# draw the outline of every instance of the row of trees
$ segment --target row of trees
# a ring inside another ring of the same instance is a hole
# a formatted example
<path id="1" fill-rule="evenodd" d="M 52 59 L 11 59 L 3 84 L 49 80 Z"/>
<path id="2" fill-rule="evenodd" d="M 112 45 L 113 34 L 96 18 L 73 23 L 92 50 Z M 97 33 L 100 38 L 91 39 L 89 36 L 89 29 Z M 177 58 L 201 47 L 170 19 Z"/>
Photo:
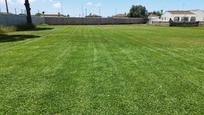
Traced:
<path id="1" fill-rule="evenodd" d="M 148 12 L 145 6 L 139 5 L 133 5 L 130 10 L 128 14 L 128 17 L 134 17 L 143 18 L 147 17 L 148 13 Z"/>
<path id="2" fill-rule="evenodd" d="M 158 15 L 156 16 L 161 16 L 163 12 L 163 10 L 159 11 L 148 12 L 145 6 L 139 5 L 133 5 L 130 10 L 128 14 L 128 17 L 141 18 L 145 18 L 151 14 Z"/>

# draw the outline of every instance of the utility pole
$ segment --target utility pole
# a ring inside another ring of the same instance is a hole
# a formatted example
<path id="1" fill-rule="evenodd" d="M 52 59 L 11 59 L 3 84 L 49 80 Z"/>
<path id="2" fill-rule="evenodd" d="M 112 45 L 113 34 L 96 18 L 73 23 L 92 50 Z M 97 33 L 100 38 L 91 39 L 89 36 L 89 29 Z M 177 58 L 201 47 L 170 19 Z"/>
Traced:
<path id="1" fill-rule="evenodd" d="M 14 11 L 15 9 L 15 15 L 17 15 L 17 11 L 15 7 Z"/>
<path id="2" fill-rule="evenodd" d="M 99 6 L 99 16 L 101 16 L 101 8 Z"/>
<path id="3" fill-rule="evenodd" d="M 21 10 L 21 14 L 24 14 L 24 12 L 22 8 Z"/>
<path id="4" fill-rule="evenodd" d="M 117 15 L 117 7 L 115 10 L 115 15 Z"/>
<path id="5" fill-rule="evenodd" d="M 87 7 L 85 10 L 85 18 L 87 15 Z"/>
<path id="6" fill-rule="evenodd" d="M 8 4 L 7 0 L 5 0 L 6 8 L 7 14 L 9 14 L 9 11 Z"/>
<path id="7" fill-rule="evenodd" d="M 64 12 L 64 9 L 63 4 L 62 2 L 61 9 L 61 14 L 65 13 Z"/>
<path id="8" fill-rule="evenodd" d="M 84 11 L 83 4 L 81 8 L 82 16 L 83 18 L 84 16 Z"/>

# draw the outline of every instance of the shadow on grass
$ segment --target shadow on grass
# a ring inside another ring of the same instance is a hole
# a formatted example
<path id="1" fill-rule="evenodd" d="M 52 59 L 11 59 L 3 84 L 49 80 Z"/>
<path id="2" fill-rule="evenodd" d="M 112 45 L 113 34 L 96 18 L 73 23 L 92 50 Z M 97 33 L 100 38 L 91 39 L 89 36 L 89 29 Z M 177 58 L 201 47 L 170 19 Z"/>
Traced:
<path id="1" fill-rule="evenodd" d="M 16 29 L 18 31 L 40 31 L 47 30 L 51 30 L 54 28 L 46 27 L 38 27 L 34 25 L 20 25 L 22 26 L 17 26 Z"/>
<path id="2" fill-rule="evenodd" d="M 31 30 L 34 31 L 38 31 L 47 30 L 51 30 L 55 28 L 51 28 L 41 27 L 39 28 L 35 28 Z"/>
<path id="3" fill-rule="evenodd" d="M 39 38 L 41 36 L 31 35 L 9 35 L 3 34 L 1 35 L 0 36 L 0 43 L 3 42 L 12 42 L 21 41 L 29 39 Z"/>
<path id="4" fill-rule="evenodd" d="M 33 28 L 29 29 L 23 28 L 17 28 L 17 31 L 39 31 L 48 30 L 52 30 L 54 28 L 48 28 L 42 27 L 44 28 L 40 27 L 41 28 L 37 27 L 39 28 Z"/>

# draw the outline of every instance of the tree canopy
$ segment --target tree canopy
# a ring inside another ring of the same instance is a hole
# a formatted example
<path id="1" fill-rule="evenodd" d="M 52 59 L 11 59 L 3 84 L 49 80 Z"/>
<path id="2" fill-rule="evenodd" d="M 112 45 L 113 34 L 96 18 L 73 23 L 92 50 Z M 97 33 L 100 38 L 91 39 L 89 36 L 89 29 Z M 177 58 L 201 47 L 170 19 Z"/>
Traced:
<path id="1" fill-rule="evenodd" d="M 161 16 L 163 14 L 163 10 L 159 11 L 155 11 L 147 13 L 150 15 L 153 14 L 159 16 Z"/>
<path id="2" fill-rule="evenodd" d="M 130 10 L 128 14 L 128 17 L 140 18 L 144 18 L 147 17 L 148 12 L 145 6 L 139 5 L 133 5 Z"/>
<path id="3" fill-rule="evenodd" d="M 103 17 L 95 14 L 90 13 L 90 14 L 85 17 L 88 18 L 100 18 Z"/>

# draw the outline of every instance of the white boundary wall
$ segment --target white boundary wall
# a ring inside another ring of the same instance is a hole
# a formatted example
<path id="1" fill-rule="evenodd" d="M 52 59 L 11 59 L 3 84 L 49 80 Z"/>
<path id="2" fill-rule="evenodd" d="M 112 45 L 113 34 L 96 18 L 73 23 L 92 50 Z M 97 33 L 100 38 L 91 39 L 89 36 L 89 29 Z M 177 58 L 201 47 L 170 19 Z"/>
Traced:
<path id="1" fill-rule="evenodd" d="M 59 17 L 45 17 L 45 23 L 51 25 L 97 25 L 114 24 L 144 24 L 148 21 L 146 19 L 142 18 L 75 18 L 71 17 L 73 18 Z"/>
<path id="2" fill-rule="evenodd" d="M 25 15 L 14 15 L 8 14 L 10 15 L 6 14 L 0 14 L 0 25 L 23 25 L 27 23 L 27 20 Z M 44 24 L 45 22 L 44 18 L 39 17 L 35 16 L 32 16 L 33 25 L 34 24 Z"/>

